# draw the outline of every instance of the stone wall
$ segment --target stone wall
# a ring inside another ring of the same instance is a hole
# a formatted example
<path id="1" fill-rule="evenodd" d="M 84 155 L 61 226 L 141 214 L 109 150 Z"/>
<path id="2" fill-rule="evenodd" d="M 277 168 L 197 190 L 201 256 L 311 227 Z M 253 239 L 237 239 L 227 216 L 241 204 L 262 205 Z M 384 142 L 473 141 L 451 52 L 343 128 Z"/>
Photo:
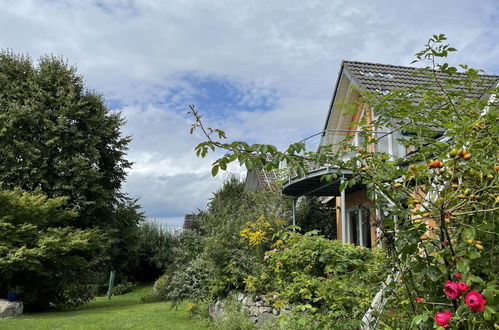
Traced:
<path id="1" fill-rule="evenodd" d="M 247 315 L 253 323 L 254 322 L 258 327 L 266 323 L 274 323 L 278 321 L 279 315 L 291 311 L 287 307 L 283 309 L 274 308 L 271 304 L 272 298 L 264 295 L 253 296 L 246 294 L 238 293 L 235 298 L 241 305 L 241 311 Z M 209 309 L 210 315 L 215 319 L 222 319 L 225 307 L 225 302 L 218 300 L 212 304 Z"/>

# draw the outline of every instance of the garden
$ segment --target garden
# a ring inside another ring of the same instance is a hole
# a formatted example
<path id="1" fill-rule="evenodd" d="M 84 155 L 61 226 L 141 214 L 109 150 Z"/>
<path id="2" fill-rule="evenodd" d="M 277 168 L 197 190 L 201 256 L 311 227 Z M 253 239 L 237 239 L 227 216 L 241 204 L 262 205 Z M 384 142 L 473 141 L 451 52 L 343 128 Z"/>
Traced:
<path id="1" fill-rule="evenodd" d="M 374 209 L 383 209 L 383 222 L 376 223 L 381 247 L 366 248 L 336 241 L 335 213 L 311 197 L 300 202 L 293 226 L 292 199 L 279 193 L 280 181 L 258 191 L 246 191 L 242 179 L 231 174 L 213 195 L 206 209 L 199 212 L 190 228 L 176 233 L 145 221 L 138 202 L 120 192 L 130 164 L 125 157 L 130 138 L 119 133 L 124 119 L 106 108 L 102 96 L 86 90 L 75 69 L 56 57 L 45 57 L 35 66 L 29 58 L 4 51 L 0 56 L 0 110 L 0 293 L 12 292 L 21 296 L 27 315 L 0 321 L 0 328 L 120 328 L 312 329 L 489 329 L 498 328 L 497 303 L 499 266 L 497 252 L 499 197 L 499 108 L 493 97 L 499 92 L 497 85 L 485 84 L 482 73 L 465 65 L 455 68 L 443 61 L 456 50 L 445 43 L 445 35 L 434 35 L 415 59 L 426 66 L 417 73 L 429 77 L 431 83 L 385 94 L 362 92 L 362 100 L 375 115 L 356 124 L 363 135 L 363 145 L 354 145 L 348 137 L 337 147 L 323 146 L 315 152 L 305 151 L 301 141 L 281 151 L 274 146 L 227 140 L 224 130 L 206 127 L 199 112 L 191 105 L 190 112 L 194 121 L 191 132 L 200 130 L 207 139 L 195 148 L 199 157 L 220 149 L 224 154 L 212 164 L 212 175 L 225 170 L 231 162 L 248 168 L 304 176 L 310 169 L 310 163 L 352 171 L 352 177 L 341 184 L 343 189 L 362 183 L 367 189 Z M 398 141 L 413 152 L 395 160 L 382 152 L 372 152 L 369 146 L 377 142 L 372 130 L 378 129 L 407 132 Z M 110 300 L 104 296 L 110 271 L 116 272 L 116 286 Z M 340 175 L 332 171 L 321 178 L 330 182 Z"/>

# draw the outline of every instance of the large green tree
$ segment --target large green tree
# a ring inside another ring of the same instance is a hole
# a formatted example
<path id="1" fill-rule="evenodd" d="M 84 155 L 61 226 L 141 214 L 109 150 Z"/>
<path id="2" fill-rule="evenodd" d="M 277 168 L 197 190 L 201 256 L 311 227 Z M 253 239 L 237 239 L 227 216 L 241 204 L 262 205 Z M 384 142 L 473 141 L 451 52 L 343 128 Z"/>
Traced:
<path id="1" fill-rule="evenodd" d="M 86 88 L 83 77 L 77 74 L 76 68 L 60 58 L 52 56 L 42 57 L 36 65 L 29 57 L 15 54 L 9 51 L 1 51 L 0 56 L 0 181 L 5 189 L 20 188 L 27 191 L 39 189 L 49 197 L 68 196 L 68 205 L 75 208 L 78 214 L 70 224 L 81 229 L 97 227 L 107 234 L 109 246 L 106 257 L 109 266 L 120 269 L 131 261 L 126 249 L 134 249 L 133 244 L 137 225 L 143 218 L 138 209 L 138 204 L 119 191 L 126 176 L 126 169 L 132 165 L 125 157 L 130 137 L 123 136 L 120 129 L 124 122 L 120 114 L 109 109 L 101 95 Z"/>

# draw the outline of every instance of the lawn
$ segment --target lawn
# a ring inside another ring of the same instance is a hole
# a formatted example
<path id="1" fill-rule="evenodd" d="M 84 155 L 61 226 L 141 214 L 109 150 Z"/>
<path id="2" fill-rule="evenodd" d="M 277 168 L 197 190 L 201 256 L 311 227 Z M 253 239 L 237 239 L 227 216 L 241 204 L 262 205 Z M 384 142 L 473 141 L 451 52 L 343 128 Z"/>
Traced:
<path id="1" fill-rule="evenodd" d="M 208 324 L 198 321 L 189 319 L 185 306 L 181 305 L 177 310 L 170 308 L 170 303 L 141 303 L 140 298 L 151 292 L 151 286 L 140 288 L 133 292 L 122 296 L 113 296 L 111 301 L 104 297 L 99 297 L 84 306 L 57 312 L 51 312 L 35 314 L 26 314 L 20 317 L 4 319 L 0 319 L 0 329 L 27 329 L 31 330 L 40 329 L 176 329 L 208 329 Z"/>

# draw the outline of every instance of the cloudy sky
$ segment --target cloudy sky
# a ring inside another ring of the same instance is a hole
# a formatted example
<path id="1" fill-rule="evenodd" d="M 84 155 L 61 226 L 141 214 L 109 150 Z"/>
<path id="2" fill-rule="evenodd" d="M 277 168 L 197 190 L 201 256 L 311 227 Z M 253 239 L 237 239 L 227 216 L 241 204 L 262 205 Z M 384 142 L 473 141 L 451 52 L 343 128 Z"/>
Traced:
<path id="1" fill-rule="evenodd" d="M 173 226 L 180 226 L 184 214 L 204 207 L 208 199 L 224 177 L 211 178 L 210 165 L 215 158 L 197 159 L 192 149 L 201 141 L 201 137 L 189 135 L 190 120 L 186 115 L 188 104 L 195 104 L 210 126 L 224 128 L 230 138 L 283 146 L 320 130 L 325 119 L 341 60 L 345 59 L 403 65 L 409 65 L 415 54 L 432 34 L 445 33 L 459 52 L 448 60 L 453 64 L 466 63 L 495 74 L 499 74 L 499 0 L 467 1 L 411 1 L 283 0 L 277 1 L 225 0 L 175 0 L 79 0 L 0 0 L 0 48 L 28 54 L 35 59 L 44 54 L 62 55 L 78 67 L 79 73 L 85 76 L 87 87 L 103 93 L 112 110 L 121 111 L 127 122 L 123 132 L 134 137 L 128 156 L 135 164 L 131 170 L 124 188 L 130 195 L 139 198 L 147 215 Z"/>

